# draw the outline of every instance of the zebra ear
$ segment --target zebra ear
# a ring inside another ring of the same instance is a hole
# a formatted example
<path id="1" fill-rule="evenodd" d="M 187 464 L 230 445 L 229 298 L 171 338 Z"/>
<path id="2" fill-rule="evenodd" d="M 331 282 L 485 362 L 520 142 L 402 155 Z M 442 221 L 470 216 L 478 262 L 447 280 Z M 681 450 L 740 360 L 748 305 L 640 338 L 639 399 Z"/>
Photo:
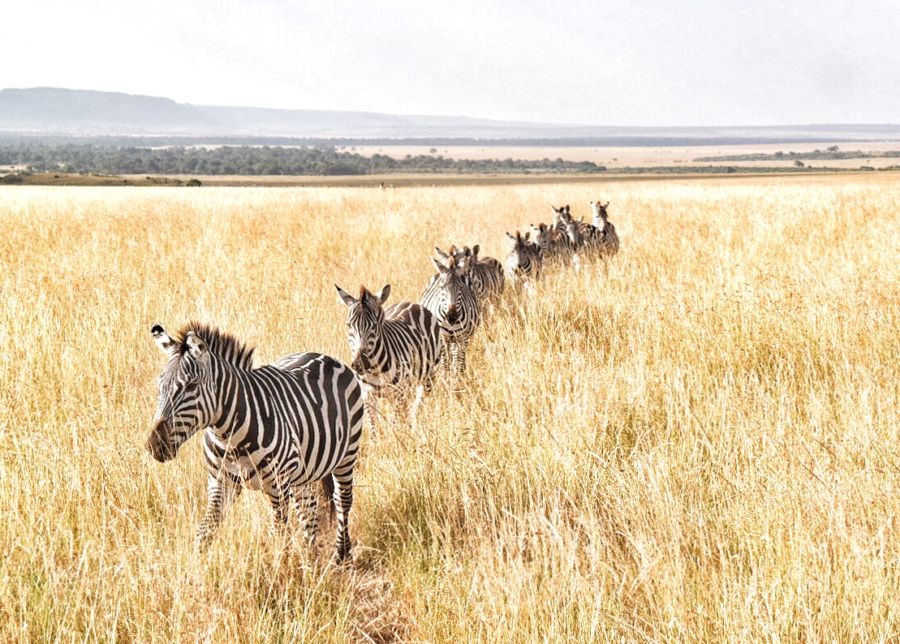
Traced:
<path id="1" fill-rule="evenodd" d="M 189 331 L 185 339 L 189 353 L 196 359 L 202 358 L 203 356 L 207 355 L 208 349 L 206 342 L 192 331 Z"/>
<path id="2" fill-rule="evenodd" d="M 471 256 L 473 259 L 477 258 L 480 249 L 480 245 L 479 244 L 475 244 L 471 249 Z"/>
<path id="3" fill-rule="evenodd" d="M 160 349 L 170 355 L 174 354 L 179 344 L 167 334 L 162 326 L 155 323 L 151 329 L 151 333 Z"/>
<path id="4" fill-rule="evenodd" d="M 339 296 L 339 298 L 345 305 L 349 306 L 355 302 L 355 299 L 348 293 L 335 284 L 335 287 Z"/>
<path id="5" fill-rule="evenodd" d="M 522 239 L 526 241 L 530 238 L 530 231 L 528 232 L 526 232 Z"/>
<path id="6" fill-rule="evenodd" d="M 382 304 L 386 301 L 390 293 L 391 288 L 389 284 L 384 286 L 381 292 L 378 297 L 379 302 Z"/>
<path id="7" fill-rule="evenodd" d="M 516 237 L 511 234 L 507 231 L 505 233 L 508 238 L 514 241 L 516 240 Z"/>
<path id="8" fill-rule="evenodd" d="M 439 248 L 435 246 L 435 250 L 438 255 L 443 259 L 447 259 L 449 256 L 449 254 L 443 251 Z"/>
<path id="9" fill-rule="evenodd" d="M 448 273 L 450 269 L 434 258 L 432 258 L 432 262 L 439 272 L 439 273 L 444 274 Z"/>

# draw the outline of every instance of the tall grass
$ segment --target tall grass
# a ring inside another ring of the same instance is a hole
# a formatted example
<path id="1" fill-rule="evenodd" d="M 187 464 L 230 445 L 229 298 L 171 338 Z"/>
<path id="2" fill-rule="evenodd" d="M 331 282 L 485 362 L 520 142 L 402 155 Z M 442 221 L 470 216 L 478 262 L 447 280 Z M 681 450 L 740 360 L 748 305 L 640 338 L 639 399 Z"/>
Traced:
<path id="1" fill-rule="evenodd" d="M 395 189 L 0 189 L 0 438 L 0 639 L 6 640 L 462 640 L 888 640 L 900 637 L 900 549 L 898 455 L 900 372 L 900 184 L 890 176 Z M 334 526 L 323 526 L 318 553 L 278 540 L 263 496 L 249 491 L 237 501 L 208 555 L 195 554 L 192 538 L 206 498 L 200 442 L 194 438 L 171 464 L 159 465 L 142 449 L 156 405 L 155 377 L 164 362 L 148 332 L 154 321 L 174 328 L 191 318 L 214 323 L 255 345 L 261 363 L 295 350 L 321 350 L 347 360 L 344 315 L 331 284 L 392 285 L 391 301 L 416 300 L 432 271 L 428 255 L 434 244 L 481 242 L 483 253 L 503 257 L 503 232 L 551 217 L 549 205 L 567 202 L 584 215 L 593 198 L 607 198 L 624 247 L 613 263 L 548 276 L 527 302 L 509 295 L 470 350 L 468 387 L 462 396 L 441 382 L 420 410 L 416 429 L 388 404 L 364 446 L 350 528 L 357 558 L 349 571 L 327 567 Z"/>

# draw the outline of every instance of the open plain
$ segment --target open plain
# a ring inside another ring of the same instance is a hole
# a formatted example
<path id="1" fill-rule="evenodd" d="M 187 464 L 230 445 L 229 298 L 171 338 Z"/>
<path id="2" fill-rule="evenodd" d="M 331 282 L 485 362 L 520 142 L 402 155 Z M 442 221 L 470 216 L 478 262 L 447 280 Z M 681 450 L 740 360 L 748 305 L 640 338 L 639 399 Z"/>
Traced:
<path id="1" fill-rule="evenodd" d="M 0 640 L 269 641 L 605 641 L 896 640 L 900 635 L 900 359 L 900 175 L 855 175 L 425 187 L 101 188 L 11 186 L 0 188 L 0 445 Z M 155 321 L 174 329 L 191 318 L 215 324 L 256 346 L 259 365 L 291 351 L 323 350 L 347 362 L 345 314 L 332 285 L 392 286 L 391 301 L 416 300 L 433 271 L 429 258 L 435 244 L 480 243 L 485 255 L 505 256 L 504 232 L 551 219 L 550 205 L 572 204 L 573 214 L 589 216 L 589 199 L 606 199 L 623 247 L 611 263 L 547 274 L 530 299 L 511 291 L 470 349 L 467 385 L 460 395 L 441 381 L 420 410 L 416 428 L 389 406 L 378 417 L 379 433 L 364 438 L 351 524 L 356 559 L 347 570 L 328 566 L 333 525 L 322 525 L 317 553 L 278 539 L 266 499 L 254 491 L 240 497 L 207 555 L 195 552 L 193 538 L 205 501 L 206 477 L 197 436 L 169 464 L 156 464 L 143 448 L 156 407 L 156 377 L 165 362 L 148 332 Z"/>

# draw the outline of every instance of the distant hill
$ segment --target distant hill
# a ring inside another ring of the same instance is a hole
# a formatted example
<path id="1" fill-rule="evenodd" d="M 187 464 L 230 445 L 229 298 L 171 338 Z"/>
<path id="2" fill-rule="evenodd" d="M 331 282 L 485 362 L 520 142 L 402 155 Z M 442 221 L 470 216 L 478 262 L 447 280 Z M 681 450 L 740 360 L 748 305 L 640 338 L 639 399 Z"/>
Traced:
<path id="1" fill-rule="evenodd" d="M 145 136 L 370 138 L 393 139 L 512 139 L 541 140 L 547 144 L 577 143 L 595 145 L 623 145 L 664 140 L 674 145 L 706 142 L 743 141 L 773 142 L 863 140 L 900 140 L 900 125 L 818 125 L 739 127 L 622 127 L 548 124 L 504 121 L 452 116 L 396 115 L 382 113 L 211 106 L 183 104 L 166 98 L 97 91 L 54 88 L 0 89 L 0 132 L 24 134 L 42 134 L 90 136 L 141 135 Z"/>

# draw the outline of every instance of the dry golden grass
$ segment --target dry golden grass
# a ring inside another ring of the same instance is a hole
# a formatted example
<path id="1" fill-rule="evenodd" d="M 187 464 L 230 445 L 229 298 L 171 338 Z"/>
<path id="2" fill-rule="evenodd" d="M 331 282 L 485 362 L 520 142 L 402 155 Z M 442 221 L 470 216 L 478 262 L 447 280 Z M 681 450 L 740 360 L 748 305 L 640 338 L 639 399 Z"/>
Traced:
<path id="1" fill-rule="evenodd" d="M 270 641 L 459 640 L 888 640 L 900 637 L 900 494 L 897 447 L 900 424 L 900 184 L 891 176 L 437 188 L 197 189 L 0 188 L 0 333 L 5 345 L 0 357 L 0 640 Z M 261 362 L 294 350 L 322 350 L 347 360 L 343 310 L 331 284 L 393 285 L 392 300 L 416 299 L 430 274 L 429 252 L 435 243 L 479 241 L 488 254 L 501 255 L 504 230 L 549 218 L 549 203 L 569 202 L 579 214 L 598 196 L 608 200 L 624 246 L 606 274 L 600 267 L 546 278 L 531 301 L 499 312 L 471 349 L 468 391 L 459 399 L 440 385 L 420 410 L 418 432 L 388 407 L 377 439 L 364 445 L 351 528 L 357 558 L 351 570 L 333 571 L 325 564 L 334 529 L 326 525 L 318 554 L 277 541 L 266 500 L 251 491 L 236 502 L 208 556 L 196 555 L 192 538 L 205 502 L 205 474 L 196 437 L 171 464 L 158 465 L 142 449 L 156 405 L 155 377 L 164 362 L 147 331 L 156 320 L 174 328 L 191 317 L 217 324 L 256 345 Z"/>

